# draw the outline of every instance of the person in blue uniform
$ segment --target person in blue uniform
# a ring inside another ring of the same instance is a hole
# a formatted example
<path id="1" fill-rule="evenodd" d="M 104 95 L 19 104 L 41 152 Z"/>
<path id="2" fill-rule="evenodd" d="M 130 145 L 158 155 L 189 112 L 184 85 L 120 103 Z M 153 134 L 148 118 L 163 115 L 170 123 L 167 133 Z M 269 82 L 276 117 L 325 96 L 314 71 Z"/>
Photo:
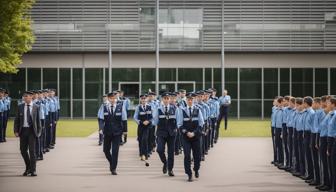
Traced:
<path id="1" fill-rule="evenodd" d="M 199 108 L 194 105 L 194 99 L 196 95 L 193 93 L 187 93 L 187 106 L 181 109 L 180 118 L 178 118 L 178 126 L 181 131 L 182 135 L 183 148 L 184 156 L 184 170 L 188 177 L 189 182 L 193 181 L 191 166 L 191 152 L 193 157 L 195 177 L 198 178 L 199 176 L 199 172 L 201 160 L 201 144 L 200 144 L 202 133 L 202 128 L 204 124 L 204 120 L 201 112 Z"/>
<path id="2" fill-rule="evenodd" d="M 125 108 L 127 112 L 127 117 L 129 116 L 129 112 L 130 102 L 129 98 L 125 97 L 124 95 L 124 91 L 120 90 L 117 91 L 118 95 L 118 100 L 119 102 L 123 102 L 123 105 L 125 105 Z M 121 145 L 125 144 L 127 141 L 128 125 L 127 120 L 125 121 L 123 121 L 123 128 L 124 128 L 123 132 L 123 136 L 122 140 Z"/>
<path id="3" fill-rule="evenodd" d="M 180 89 L 179 92 L 179 97 L 177 101 L 179 105 L 179 106 L 184 107 L 186 107 L 187 103 L 186 105 L 186 90 L 184 89 Z"/>
<path id="4" fill-rule="evenodd" d="M 107 95 L 105 93 L 102 98 L 103 100 L 103 102 L 100 107 L 98 111 L 97 117 L 98 121 L 98 126 L 99 130 L 97 131 L 99 131 L 98 144 L 99 146 L 102 145 L 103 141 L 103 137 L 104 137 L 103 133 L 104 119 L 102 118 L 102 119 L 99 117 L 104 117 L 103 116 L 105 104 L 106 106 L 108 103 Z"/>
<path id="5" fill-rule="evenodd" d="M 45 107 L 42 101 L 42 91 L 40 90 L 38 90 L 34 92 L 34 98 L 33 102 L 37 105 L 39 106 L 41 126 L 41 134 L 40 136 L 36 138 L 36 159 L 39 160 L 43 160 L 43 136 L 42 132 L 44 132 L 45 113 Z"/>
<path id="6" fill-rule="evenodd" d="M 334 192 L 336 191 L 336 183 L 335 185 L 336 179 L 335 181 L 336 174 L 335 168 L 336 170 L 336 148 L 335 150 L 336 143 L 335 137 L 336 139 L 336 98 L 335 96 L 331 96 L 330 101 L 330 107 L 333 115 L 332 116 L 331 120 L 329 121 L 328 128 L 328 134 L 327 132 L 328 138 L 328 145 L 327 150 L 329 171 L 331 184 L 331 191 Z"/>
<path id="7" fill-rule="evenodd" d="M 330 100 L 331 97 L 326 95 L 321 97 L 322 108 L 324 109 L 324 113 L 319 128 L 319 133 L 320 137 L 319 144 L 319 150 L 320 160 L 321 166 L 320 164 L 321 174 L 321 184 L 318 186 L 316 188 L 322 191 L 327 191 L 331 190 L 331 183 L 329 170 L 328 157 L 327 153 L 328 151 L 328 126 L 330 121 L 334 115 L 334 113 L 332 110 L 332 108 Z"/>
<path id="8" fill-rule="evenodd" d="M 208 89 L 208 94 L 209 100 L 208 98 L 208 103 L 210 107 L 209 121 L 210 131 L 210 146 L 213 147 L 216 140 L 216 128 L 217 118 L 219 115 L 219 104 L 218 99 L 217 99 L 214 97 L 212 97 L 213 93 L 213 91 L 212 89 Z"/>
<path id="9" fill-rule="evenodd" d="M 208 117 L 209 111 L 210 111 L 208 106 L 203 102 L 203 99 L 204 91 L 198 91 L 196 92 L 196 96 L 195 103 L 197 107 L 199 107 L 200 110 L 202 114 L 204 122 L 202 130 L 201 145 L 201 160 L 204 161 L 205 161 L 205 155 L 207 155 L 206 144 L 206 137 L 208 133 Z"/>
<path id="10" fill-rule="evenodd" d="M 294 164 L 293 166 L 294 156 L 294 151 L 293 153 L 294 145 L 294 118 L 296 114 L 295 103 L 295 98 L 290 96 L 289 101 L 287 116 L 287 120 L 288 136 L 288 142 L 289 160 L 286 171 L 290 171 L 294 170 Z"/>
<path id="11" fill-rule="evenodd" d="M 9 96 L 9 91 L 6 89 L 4 89 L 4 95 L 3 99 L 4 105 L 3 124 L 3 133 L 2 137 L 3 135 L 2 141 L 5 142 L 6 142 L 6 135 L 7 125 L 9 118 L 10 111 L 11 99 Z"/>
<path id="12" fill-rule="evenodd" d="M 179 111 L 175 107 L 170 104 L 170 93 L 164 92 L 161 96 L 162 100 L 162 104 L 155 110 L 154 115 L 154 121 L 157 126 L 156 137 L 157 135 L 157 152 L 163 165 L 162 171 L 165 175 L 168 169 L 168 176 L 174 176 L 173 168 L 174 166 L 174 155 L 175 143 L 177 132 L 177 119 Z M 167 148 L 168 160 L 165 153 L 165 148 L 167 144 Z"/>
<path id="13" fill-rule="evenodd" d="M 138 126 L 137 131 L 139 146 L 139 151 L 140 159 L 143 161 L 148 159 L 149 152 L 148 148 L 148 144 L 149 138 L 148 140 L 149 135 L 149 131 L 150 129 L 153 125 L 154 124 L 153 111 L 151 107 L 147 102 L 147 94 L 143 94 L 139 96 L 140 100 L 140 104 L 136 107 L 135 112 L 133 117 L 136 122 Z"/>
<path id="14" fill-rule="evenodd" d="M 1 88 L 0 89 L 0 142 L 4 142 L 3 138 L 4 136 L 3 137 L 4 133 L 4 126 L 3 128 L 4 122 L 4 117 L 5 109 L 4 94 L 5 90 Z"/>
<path id="15" fill-rule="evenodd" d="M 220 113 L 218 117 L 217 128 L 219 131 L 220 124 L 222 119 L 224 118 L 224 126 L 225 130 L 227 130 L 228 120 L 228 115 L 229 107 L 231 104 L 231 98 L 229 94 L 228 96 L 228 91 L 224 89 L 223 94 L 219 99 L 220 105 Z"/>
<path id="16" fill-rule="evenodd" d="M 179 95 L 181 95 L 180 92 L 173 92 L 171 93 L 170 94 L 170 105 L 174 107 L 176 111 L 176 109 L 182 107 L 181 105 L 183 105 L 183 103 L 177 101 L 180 100 Z M 175 155 L 178 155 L 182 153 L 182 149 L 181 138 L 180 130 L 177 131 L 177 132 L 175 144 Z"/>
<path id="17" fill-rule="evenodd" d="M 283 116 L 282 121 L 283 119 L 282 127 L 282 131 L 281 133 L 283 146 L 284 154 L 284 165 L 278 168 L 285 170 L 288 170 L 289 160 L 289 156 L 288 139 L 288 128 L 287 124 L 288 118 L 288 113 L 289 113 L 291 109 L 288 106 L 290 98 L 290 96 L 285 96 L 282 103 L 283 107 Z"/>
<path id="18" fill-rule="evenodd" d="M 317 186 L 321 184 L 320 173 L 320 163 L 318 146 L 319 136 L 319 127 L 324 116 L 324 112 L 321 106 L 321 99 L 320 97 L 316 97 L 314 98 L 313 107 L 312 105 L 314 112 L 315 110 L 315 114 L 313 122 L 313 126 L 311 132 L 311 137 L 310 144 L 312 156 L 313 164 L 313 171 L 314 179 L 308 184 L 312 186 Z"/>
<path id="19" fill-rule="evenodd" d="M 117 92 L 113 92 L 106 95 L 108 96 L 109 104 L 104 106 L 104 111 L 103 116 L 98 117 L 101 119 L 104 119 L 104 126 L 103 130 L 104 138 L 103 150 L 106 157 L 110 165 L 110 170 L 112 175 L 117 175 L 117 170 L 116 172 L 118 161 L 118 157 L 121 137 L 123 133 L 123 122 L 121 121 L 127 120 L 127 113 L 124 105 L 117 103 L 117 96 L 116 98 Z"/>
<path id="20" fill-rule="evenodd" d="M 277 157 L 275 141 L 275 113 L 277 109 L 277 101 L 278 97 L 275 97 L 273 101 L 272 111 L 271 116 L 271 133 L 273 149 L 273 162 L 272 160 L 271 164 L 275 164 L 276 160 L 277 162 Z"/>
<path id="21" fill-rule="evenodd" d="M 148 145 L 149 155 L 151 155 L 153 151 L 154 152 L 155 152 L 156 142 L 155 136 L 156 126 L 154 125 L 150 127 L 149 131 L 149 135 L 148 140 L 149 138 Z M 147 100 L 148 98 L 148 103 L 151 107 L 153 111 L 157 111 L 155 110 L 159 107 L 160 103 L 156 98 L 156 96 L 155 92 L 151 92 L 151 91 L 146 95 L 148 95 Z"/>
<path id="22" fill-rule="evenodd" d="M 281 135 L 282 131 L 283 117 L 283 102 L 284 98 L 283 97 L 279 97 L 277 100 L 278 105 L 274 115 L 275 115 L 275 143 L 276 153 L 277 159 L 275 165 L 279 167 L 283 166 L 284 160 L 283 148 Z"/>

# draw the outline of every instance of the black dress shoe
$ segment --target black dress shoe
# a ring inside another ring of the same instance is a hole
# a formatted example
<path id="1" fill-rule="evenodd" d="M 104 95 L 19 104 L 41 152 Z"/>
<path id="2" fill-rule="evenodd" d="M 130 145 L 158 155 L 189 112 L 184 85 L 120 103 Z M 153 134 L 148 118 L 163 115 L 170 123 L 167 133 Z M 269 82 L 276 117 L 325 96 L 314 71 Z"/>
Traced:
<path id="1" fill-rule="evenodd" d="M 30 174 L 30 170 L 25 170 L 25 172 L 21 175 L 25 176 L 29 176 L 27 175 Z"/>
<path id="2" fill-rule="evenodd" d="M 195 171 L 195 178 L 199 178 L 199 172 L 197 171 Z"/>
<path id="3" fill-rule="evenodd" d="M 320 182 L 315 181 L 308 184 L 311 186 L 316 186 L 320 185 Z"/>
<path id="4" fill-rule="evenodd" d="M 33 177 L 37 176 L 36 172 L 34 171 L 29 174 Z"/>
<path id="5" fill-rule="evenodd" d="M 173 171 L 169 171 L 168 174 L 171 178 L 172 177 L 175 176 Z"/>
<path id="6" fill-rule="evenodd" d="M 111 173 L 113 175 L 117 175 L 117 174 L 116 170 L 112 170 Z"/>
<path id="7" fill-rule="evenodd" d="M 188 182 L 192 182 L 193 181 L 192 176 L 193 175 L 188 175 Z"/>
<path id="8" fill-rule="evenodd" d="M 315 181 L 312 179 L 310 180 L 304 180 L 306 181 L 304 182 L 309 184 Z"/>
<path id="9" fill-rule="evenodd" d="M 162 172 L 163 170 L 163 174 L 166 174 L 167 172 L 167 167 L 165 163 L 163 166 Z"/>
<path id="10" fill-rule="evenodd" d="M 324 186 L 318 189 L 321 191 L 327 191 L 331 190 L 331 187 L 327 186 Z"/>

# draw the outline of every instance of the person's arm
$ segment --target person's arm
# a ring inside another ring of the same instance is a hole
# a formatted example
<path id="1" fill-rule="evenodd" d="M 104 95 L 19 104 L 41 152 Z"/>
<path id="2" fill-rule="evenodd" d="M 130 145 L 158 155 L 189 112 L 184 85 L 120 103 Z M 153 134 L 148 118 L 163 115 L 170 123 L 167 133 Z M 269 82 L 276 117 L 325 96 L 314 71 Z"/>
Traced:
<path id="1" fill-rule="evenodd" d="M 160 109 L 156 108 L 153 110 L 153 115 L 152 113 L 153 117 L 153 123 L 154 121 L 153 125 L 156 126 L 157 126 L 159 120 L 158 111 Z"/>
<path id="2" fill-rule="evenodd" d="M 17 138 L 19 136 L 20 124 L 21 121 L 20 116 L 20 106 L 21 108 L 20 104 L 17 110 L 16 116 L 14 120 L 14 133 Z"/>
<path id="3" fill-rule="evenodd" d="M 122 108 L 122 119 L 123 121 L 127 121 L 127 111 L 125 105 L 123 105 Z"/>
<path id="4" fill-rule="evenodd" d="M 135 112 L 133 118 L 138 125 L 140 125 L 141 122 L 140 121 L 138 117 L 139 110 L 139 106 L 137 106 L 135 110 Z"/>

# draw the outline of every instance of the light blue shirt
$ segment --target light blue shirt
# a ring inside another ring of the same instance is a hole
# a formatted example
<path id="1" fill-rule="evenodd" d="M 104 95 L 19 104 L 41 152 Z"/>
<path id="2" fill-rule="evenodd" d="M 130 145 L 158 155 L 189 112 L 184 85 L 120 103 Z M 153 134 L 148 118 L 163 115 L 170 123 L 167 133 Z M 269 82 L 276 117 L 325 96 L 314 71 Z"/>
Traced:
<path id="1" fill-rule="evenodd" d="M 208 102 L 210 109 L 210 118 L 217 118 L 219 114 L 219 102 L 214 99 L 209 99 Z"/>
<path id="2" fill-rule="evenodd" d="M 189 106 L 185 107 L 181 107 L 180 110 L 181 110 L 179 114 L 179 118 L 177 120 L 177 125 L 179 129 L 182 125 L 183 127 L 183 122 L 184 118 L 182 110 L 184 110 L 189 117 L 190 117 Z M 204 125 L 204 119 L 202 114 L 201 111 L 199 111 L 198 116 L 198 123 L 200 127 L 203 127 Z M 194 108 L 198 108 L 194 105 L 191 106 L 192 110 L 194 110 Z"/>
<path id="3" fill-rule="evenodd" d="M 57 108 L 56 103 L 54 99 L 55 98 L 48 98 L 49 104 L 49 112 L 56 112 Z"/>
<path id="4" fill-rule="evenodd" d="M 222 105 L 230 105 L 231 103 L 231 97 L 228 95 L 224 96 L 219 97 L 219 104 Z"/>
<path id="5" fill-rule="evenodd" d="M 98 118 L 103 120 L 104 119 L 104 106 L 108 104 L 109 103 L 104 103 L 102 104 L 101 104 L 100 108 L 98 110 L 97 116 Z M 101 118 L 102 116 L 103 118 Z"/>
<path id="6" fill-rule="evenodd" d="M 1 113 L 5 111 L 5 108 L 4 99 L 1 99 L 0 102 L 0 111 Z"/>
<path id="7" fill-rule="evenodd" d="M 304 129 L 304 124 L 305 126 L 304 121 L 305 123 L 304 119 L 306 114 L 306 110 L 302 110 L 304 111 L 299 111 L 297 114 L 298 118 L 297 116 L 296 126 L 296 130 L 299 131 L 303 131 Z"/>
<path id="8" fill-rule="evenodd" d="M 271 120 L 271 127 L 275 127 L 275 113 L 277 109 L 277 107 L 275 106 L 272 107 Z"/>
<path id="9" fill-rule="evenodd" d="M 288 110 L 287 115 L 287 127 L 289 127 L 293 128 L 294 126 L 294 118 L 296 114 L 295 111 L 296 111 L 295 107 L 294 109 L 292 108 L 288 108 L 291 110 Z"/>
<path id="10" fill-rule="evenodd" d="M 284 111 L 283 108 L 281 108 L 277 107 L 277 109 L 275 113 L 275 128 L 282 128 L 283 120 L 284 116 L 283 115 Z"/>
<path id="11" fill-rule="evenodd" d="M 314 121 L 313 125 L 314 124 L 312 131 L 312 133 L 320 133 L 321 129 L 321 123 L 325 115 L 324 110 L 322 109 L 317 109 L 315 112 Z"/>
<path id="12" fill-rule="evenodd" d="M 336 111 L 333 111 L 333 115 L 329 122 L 328 127 L 328 137 L 336 137 L 336 114 L 335 116 L 336 112 Z"/>
<path id="13" fill-rule="evenodd" d="M 322 121 L 320 126 L 321 130 L 320 133 L 320 137 L 327 137 L 328 135 L 328 127 L 329 123 L 332 118 L 334 114 L 333 112 L 330 112 L 327 114 L 326 115 L 324 111 L 325 116 L 324 117 Z"/>
<path id="14" fill-rule="evenodd" d="M 306 111 L 304 119 L 304 131 L 309 131 L 310 133 L 313 129 L 313 125 L 314 121 L 315 111 L 310 107 L 306 109 Z"/>

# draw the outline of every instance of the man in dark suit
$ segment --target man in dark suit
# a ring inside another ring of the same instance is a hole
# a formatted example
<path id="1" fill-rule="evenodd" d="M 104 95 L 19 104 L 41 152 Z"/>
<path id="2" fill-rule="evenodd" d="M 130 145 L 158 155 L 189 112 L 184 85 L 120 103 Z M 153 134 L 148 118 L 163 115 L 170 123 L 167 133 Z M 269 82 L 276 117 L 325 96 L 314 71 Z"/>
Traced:
<path id="1" fill-rule="evenodd" d="M 39 110 L 39 106 L 32 102 L 32 97 L 33 93 L 29 91 L 26 91 L 23 96 L 24 101 L 25 102 L 19 105 L 18 109 L 14 123 L 14 132 L 16 137 L 20 137 L 20 150 L 26 166 L 26 169 L 22 176 L 26 176 L 30 175 L 33 176 L 37 176 L 36 171 L 36 158 L 35 154 L 36 142 L 36 138 L 41 135 L 41 124 Z M 29 150 L 29 155 L 28 153 Z"/>

